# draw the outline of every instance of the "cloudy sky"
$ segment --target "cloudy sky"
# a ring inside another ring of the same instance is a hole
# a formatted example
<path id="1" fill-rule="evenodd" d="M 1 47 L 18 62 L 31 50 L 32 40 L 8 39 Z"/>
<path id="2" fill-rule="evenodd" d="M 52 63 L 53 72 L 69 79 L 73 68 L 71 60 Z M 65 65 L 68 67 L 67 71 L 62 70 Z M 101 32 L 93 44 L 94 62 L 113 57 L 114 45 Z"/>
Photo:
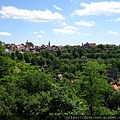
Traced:
<path id="1" fill-rule="evenodd" d="M 120 1 L 118 0 L 102 0 L 104 1 L 98 0 L 13 0 L 0 0 L 0 40 L 6 43 L 13 43 L 18 44 L 25 43 L 27 40 L 34 43 L 36 45 L 48 44 L 49 40 L 51 43 L 51 45 L 80 45 L 87 42 L 101 44 L 114 44 L 119 45 L 120 43 Z"/>

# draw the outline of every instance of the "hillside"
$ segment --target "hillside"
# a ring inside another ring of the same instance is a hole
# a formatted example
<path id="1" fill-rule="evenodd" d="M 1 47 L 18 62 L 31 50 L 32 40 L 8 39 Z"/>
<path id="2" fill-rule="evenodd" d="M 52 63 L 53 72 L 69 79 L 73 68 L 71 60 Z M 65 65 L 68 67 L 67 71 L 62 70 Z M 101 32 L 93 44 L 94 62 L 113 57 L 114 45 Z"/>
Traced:
<path id="1" fill-rule="evenodd" d="M 120 91 L 119 93 L 120 86 L 119 82 L 120 74 L 120 46 L 112 46 L 108 45 L 104 46 L 102 45 L 92 46 L 88 48 L 84 46 L 75 47 L 67 45 L 64 47 L 64 51 L 60 48 L 55 51 L 51 51 L 47 49 L 43 49 L 34 53 L 32 52 L 21 52 L 18 50 L 9 53 L 5 51 L 5 47 L 2 46 L 2 43 L 0 43 L 0 117 L 5 119 L 22 119 L 33 120 L 42 119 L 40 120 L 49 119 L 73 119 L 69 117 L 77 115 L 81 116 L 84 115 L 88 116 L 111 115 L 119 115 L 120 113 L 119 104 L 120 106 Z"/>

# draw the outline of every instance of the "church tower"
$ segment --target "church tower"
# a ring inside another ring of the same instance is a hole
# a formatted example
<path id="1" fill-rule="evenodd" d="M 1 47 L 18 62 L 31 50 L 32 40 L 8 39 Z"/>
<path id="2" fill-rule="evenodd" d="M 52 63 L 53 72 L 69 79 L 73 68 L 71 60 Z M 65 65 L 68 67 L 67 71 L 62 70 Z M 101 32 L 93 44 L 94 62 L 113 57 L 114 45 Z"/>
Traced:
<path id="1" fill-rule="evenodd" d="M 27 39 L 26 44 L 26 51 L 29 51 L 29 43 Z"/>
<path id="2" fill-rule="evenodd" d="M 50 40 L 48 43 L 48 50 L 50 50 Z"/>

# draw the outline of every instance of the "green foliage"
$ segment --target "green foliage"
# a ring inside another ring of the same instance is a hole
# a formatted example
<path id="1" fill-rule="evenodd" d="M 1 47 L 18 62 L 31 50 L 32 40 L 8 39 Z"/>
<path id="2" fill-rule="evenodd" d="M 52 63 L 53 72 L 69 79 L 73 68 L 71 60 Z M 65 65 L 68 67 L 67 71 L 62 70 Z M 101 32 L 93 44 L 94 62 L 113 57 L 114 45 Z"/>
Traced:
<path id="1" fill-rule="evenodd" d="M 0 78 L 4 77 L 5 75 L 9 75 L 13 73 L 14 68 L 15 64 L 15 61 L 12 61 L 11 58 L 2 56 L 0 56 Z"/>
<path id="2" fill-rule="evenodd" d="M 24 61 L 24 54 L 22 53 L 19 52 L 21 51 L 16 50 L 15 54 L 16 54 L 18 60 L 22 61 L 23 59 Z"/>
<path id="3" fill-rule="evenodd" d="M 28 45 L 33 46 L 35 45 L 31 42 L 29 42 Z"/>
<path id="4" fill-rule="evenodd" d="M 11 58 L 12 60 L 16 60 L 16 55 L 13 51 L 11 54 Z"/>
<path id="5" fill-rule="evenodd" d="M 47 50 L 41 50 L 36 53 L 20 53 L 20 51 L 16 50 L 15 53 L 11 53 L 9 54 L 5 53 L 5 49 L 0 42 L 0 115 L 4 115 L 4 119 L 10 119 L 8 116 L 11 115 L 16 117 L 11 119 L 27 119 L 35 120 L 38 119 L 58 119 L 62 119 L 67 115 L 119 115 L 120 111 L 119 109 L 120 99 L 119 101 L 120 96 L 120 92 L 114 92 L 113 86 L 109 84 L 111 80 L 112 81 L 116 81 L 119 79 L 120 65 L 119 55 L 120 49 L 119 47 L 113 47 L 100 45 L 96 47 L 92 47 L 91 49 L 85 49 L 83 46 L 78 48 L 78 49 L 71 46 L 65 46 L 65 51 L 63 52 L 59 48 L 57 52 L 51 52 Z M 107 75 L 108 69 L 117 71 L 117 78 L 111 78 Z M 62 80 L 58 79 L 58 74 L 62 74 Z M 70 78 L 74 80 L 73 82 L 70 82 Z M 53 116 L 58 116 L 55 118 Z"/>
<path id="6" fill-rule="evenodd" d="M 39 66 L 44 66 L 46 63 L 46 59 L 43 57 L 39 57 L 39 55 L 37 58 L 37 62 Z"/>
<path id="7" fill-rule="evenodd" d="M 57 56 L 60 56 L 62 53 L 61 49 L 58 49 L 57 54 Z"/>
<path id="8" fill-rule="evenodd" d="M 108 84 L 105 80 L 106 76 L 104 73 L 105 73 L 104 69 L 105 71 L 105 65 L 103 64 L 98 64 L 98 62 L 96 61 L 89 61 L 85 64 L 84 68 L 83 77 L 83 86 L 84 84 L 83 91 L 83 97 L 87 102 L 87 103 L 89 110 L 89 114 L 91 115 L 95 115 L 94 111 L 94 107 L 96 106 L 100 107 L 98 106 L 103 106 L 104 98 L 103 93 L 102 95 L 103 90 L 104 92 L 108 90 Z"/>
<path id="9" fill-rule="evenodd" d="M 32 57 L 31 60 L 31 65 L 37 65 L 37 61 L 35 57 Z"/>
<path id="10" fill-rule="evenodd" d="M 5 56 L 5 50 L 3 46 L 2 47 L 2 42 L 0 42 L 0 56 Z"/>
<path id="11" fill-rule="evenodd" d="M 64 53 L 60 55 L 60 59 L 67 59 L 65 58 L 72 59 L 73 58 L 72 53 Z"/>
<path id="12" fill-rule="evenodd" d="M 114 94 L 110 96 L 109 99 L 109 108 L 112 110 L 117 110 L 119 108 L 120 102 L 120 92 L 114 92 L 116 93 L 112 93 Z"/>
<path id="13" fill-rule="evenodd" d="M 27 62 L 25 63 L 30 63 L 31 61 L 31 59 L 29 53 L 25 53 L 24 56 L 24 60 Z"/>
<path id="14" fill-rule="evenodd" d="M 50 86 L 51 88 L 50 83 L 51 82 L 49 76 L 45 75 L 47 74 L 42 73 L 35 71 L 37 72 L 29 73 L 28 73 L 24 76 L 19 78 L 19 81 L 17 82 L 18 86 L 22 89 L 24 89 L 28 91 L 28 93 L 33 94 L 37 92 L 43 91 L 47 91 L 50 90 Z M 49 78 L 49 82 L 48 80 Z"/>

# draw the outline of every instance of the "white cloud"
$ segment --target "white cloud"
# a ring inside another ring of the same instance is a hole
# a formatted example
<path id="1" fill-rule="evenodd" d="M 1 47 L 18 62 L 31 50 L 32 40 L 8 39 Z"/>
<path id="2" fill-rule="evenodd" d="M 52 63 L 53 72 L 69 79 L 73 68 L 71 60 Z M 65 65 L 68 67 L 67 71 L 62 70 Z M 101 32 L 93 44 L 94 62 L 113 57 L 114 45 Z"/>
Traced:
<path id="1" fill-rule="evenodd" d="M 53 29 L 54 33 L 59 34 L 70 34 L 71 35 L 76 33 L 78 31 L 76 31 L 69 29 Z"/>
<path id="2" fill-rule="evenodd" d="M 69 35 L 77 33 L 77 29 L 78 30 L 75 26 L 68 25 L 65 23 L 61 23 L 63 27 L 62 29 L 57 28 L 59 29 L 53 29 L 53 32 L 57 34 L 71 34 Z"/>
<path id="3" fill-rule="evenodd" d="M 120 21 L 120 18 L 117 18 L 115 21 L 115 22 Z"/>
<path id="4" fill-rule="evenodd" d="M 0 32 L 0 36 L 12 36 L 10 33 L 6 32 Z"/>
<path id="5" fill-rule="evenodd" d="M 106 22 L 119 22 L 120 20 L 120 18 L 118 18 L 114 20 L 109 19 L 111 20 L 108 20 L 107 18 Z"/>
<path id="6" fill-rule="evenodd" d="M 78 35 L 82 35 L 79 31 L 78 34 Z"/>
<path id="7" fill-rule="evenodd" d="M 38 32 L 30 32 L 33 34 L 38 34 Z"/>
<path id="8" fill-rule="evenodd" d="M 59 20 L 64 20 L 64 17 L 60 14 L 56 12 L 53 13 L 49 10 L 42 11 L 38 10 L 31 10 L 23 9 L 19 9 L 15 7 L 10 6 L 4 7 L 6 6 L 2 6 L 2 11 L 1 9 L 0 14 L 2 14 L 2 18 L 6 19 L 5 18 L 20 19 L 32 22 L 47 22 Z"/>
<path id="9" fill-rule="evenodd" d="M 84 36 L 91 36 L 93 34 L 87 33 L 83 33 L 85 34 L 78 32 L 78 35 L 86 37 Z"/>
<path id="10" fill-rule="evenodd" d="M 114 31 L 110 31 L 109 29 L 108 34 L 117 35 L 118 35 L 120 34 Z"/>
<path id="11" fill-rule="evenodd" d="M 63 25 L 61 26 L 66 26 L 68 25 L 64 22 L 60 23 Z"/>
<path id="12" fill-rule="evenodd" d="M 110 19 L 109 21 L 107 18 L 106 22 L 111 22 L 114 21 Z"/>
<path id="13" fill-rule="evenodd" d="M 83 20 L 79 22 L 75 22 L 76 25 L 78 25 L 86 27 L 90 27 L 95 25 L 95 22 L 94 21 L 86 22 Z"/>
<path id="14" fill-rule="evenodd" d="M 62 22 L 61 25 L 64 26 L 64 29 L 68 29 L 75 30 L 79 30 L 74 26 L 68 25 L 64 22 Z"/>
<path id="15" fill-rule="evenodd" d="M 69 30 L 67 29 L 77 31 L 78 29 L 77 28 L 73 26 L 68 25 L 63 28 L 66 29 Z"/>
<path id="16" fill-rule="evenodd" d="M 78 1 L 76 0 L 74 0 L 75 3 L 78 3 Z M 72 2 L 74 1 L 72 0 L 70 1 Z"/>
<path id="17" fill-rule="evenodd" d="M 63 10 L 61 8 L 55 5 L 53 5 L 54 8 L 58 10 Z"/>
<path id="18" fill-rule="evenodd" d="M 72 16 L 76 14 L 77 15 L 81 16 L 90 15 L 107 15 L 120 14 L 120 2 L 110 1 L 111 2 L 105 1 L 101 1 L 103 2 L 91 2 L 90 4 L 84 3 L 84 2 L 79 5 L 82 7 L 83 7 L 83 9 L 75 10 L 72 15 Z"/>
<path id="19" fill-rule="evenodd" d="M 43 36 L 42 35 L 38 35 L 37 38 L 43 38 Z"/>
<path id="20" fill-rule="evenodd" d="M 41 30 L 40 32 L 43 33 L 45 32 Z"/>
<path id="21" fill-rule="evenodd" d="M 83 36 L 91 36 L 91 34 L 89 33 L 85 33 L 87 34 L 83 34 Z"/>

